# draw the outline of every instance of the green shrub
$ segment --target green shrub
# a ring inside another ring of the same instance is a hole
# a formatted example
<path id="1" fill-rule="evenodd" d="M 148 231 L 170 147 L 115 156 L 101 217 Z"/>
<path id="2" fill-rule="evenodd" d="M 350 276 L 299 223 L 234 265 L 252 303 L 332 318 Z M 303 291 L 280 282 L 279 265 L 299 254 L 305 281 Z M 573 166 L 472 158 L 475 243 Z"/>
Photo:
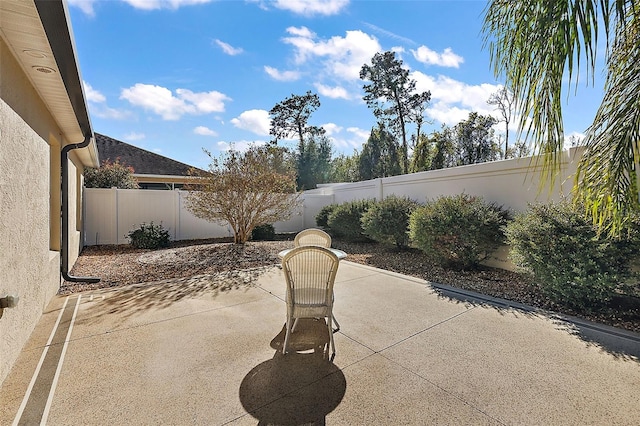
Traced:
<path id="1" fill-rule="evenodd" d="M 361 222 L 364 233 L 374 240 L 384 244 L 394 244 L 399 248 L 405 248 L 409 246 L 409 237 L 408 233 L 409 219 L 410 215 L 419 205 L 417 202 L 406 197 L 399 197 L 392 195 L 379 202 L 375 203 L 362 215 Z"/>
<path id="2" fill-rule="evenodd" d="M 640 247 L 638 243 L 638 220 L 631 220 L 624 238 L 616 240 L 598 232 L 592 221 L 586 218 L 582 209 L 564 202 L 545 205 L 539 204 L 529 206 L 527 211 L 516 216 L 506 229 L 507 240 L 510 245 L 510 257 L 515 264 L 533 273 L 537 282 L 545 294 L 558 303 L 575 308 L 590 310 L 596 310 L 602 307 L 633 275 L 630 269 L 630 262 Z"/>
<path id="3" fill-rule="evenodd" d="M 329 232 L 333 235 L 343 238 L 349 241 L 368 241 L 361 224 L 361 217 L 375 201 L 370 200 L 360 200 L 356 201 L 346 202 L 339 205 L 329 214 L 328 219 Z"/>
<path id="4" fill-rule="evenodd" d="M 162 227 L 162 224 L 156 226 L 152 221 L 148 224 L 142 223 L 138 229 L 129 232 L 127 236 L 132 246 L 136 248 L 151 249 L 155 249 L 169 246 L 170 239 L 170 235 L 168 231 Z"/>
<path id="5" fill-rule="evenodd" d="M 316 215 L 315 219 L 317 226 L 321 228 L 328 229 L 328 217 L 338 205 L 336 204 L 331 204 L 322 207 L 318 214 Z"/>
<path id="6" fill-rule="evenodd" d="M 251 240 L 262 241 L 271 241 L 275 239 L 275 230 L 273 224 L 264 224 L 255 227 L 252 231 Z"/>
<path id="7" fill-rule="evenodd" d="M 138 188 L 137 180 L 133 177 L 134 170 L 132 167 L 120 162 L 119 157 L 113 162 L 107 159 L 103 161 L 100 168 L 87 168 L 84 172 L 84 185 L 88 188 L 109 188 L 116 187 L 122 189 L 134 189 Z"/>
<path id="8" fill-rule="evenodd" d="M 509 213 L 493 203 L 487 203 L 480 197 L 462 194 L 455 196 L 443 196 L 418 208 L 412 213 L 409 223 L 410 238 L 415 245 L 433 259 L 444 266 L 464 269 L 475 268 L 502 244 L 504 240 L 503 228 L 506 224 Z"/>

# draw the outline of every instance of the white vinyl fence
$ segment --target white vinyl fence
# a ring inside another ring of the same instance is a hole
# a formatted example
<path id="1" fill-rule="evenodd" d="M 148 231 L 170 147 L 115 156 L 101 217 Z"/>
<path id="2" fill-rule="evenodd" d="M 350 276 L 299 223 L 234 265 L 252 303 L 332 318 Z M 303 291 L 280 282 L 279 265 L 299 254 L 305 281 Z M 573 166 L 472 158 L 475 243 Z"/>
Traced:
<path id="1" fill-rule="evenodd" d="M 506 160 L 371 180 L 362 182 L 321 185 L 318 189 L 307 191 L 302 194 L 303 203 L 299 211 L 288 221 L 275 223 L 276 232 L 296 232 L 315 225 L 315 217 L 324 205 L 362 199 L 382 199 L 389 195 L 407 196 L 420 202 L 446 195 L 466 194 L 482 196 L 486 201 L 493 202 L 515 211 L 525 210 L 528 203 L 556 201 L 565 196 L 570 196 L 577 163 L 582 152 L 582 148 L 573 148 L 563 154 L 561 174 L 556 177 L 554 188 L 540 187 L 540 168 L 535 157 Z M 85 245 L 126 244 L 128 232 L 139 227 L 141 223 L 160 223 L 170 231 L 173 240 L 201 239 L 233 236 L 230 227 L 211 223 L 195 217 L 185 207 L 185 199 L 188 193 L 183 191 L 104 189 L 87 189 L 84 198 L 84 229 Z"/>
<path id="2" fill-rule="evenodd" d="M 115 189 L 85 188 L 84 199 L 84 245 L 129 244 L 127 236 L 129 232 L 140 227 L 141 223 L 161 224 L 169 232 L 173 241 L 225 237 L 232 237 L 233 233 L 231 227 L 208 222 L 195 216 L 186 208 L 185 203 L 188 192 L 177 190 Z M 289 221 L 274 223 L 276 232 L 295 232 L 304 228 L 302 211 L 297 211 Z"/>

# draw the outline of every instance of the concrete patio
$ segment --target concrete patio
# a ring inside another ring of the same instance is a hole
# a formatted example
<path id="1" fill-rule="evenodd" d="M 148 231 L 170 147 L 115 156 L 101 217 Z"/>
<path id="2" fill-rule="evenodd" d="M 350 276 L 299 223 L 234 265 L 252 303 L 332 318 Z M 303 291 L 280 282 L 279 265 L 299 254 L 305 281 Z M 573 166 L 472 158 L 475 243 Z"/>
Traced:
<path id="1" fill-rule="evenodd" d="M 430 424 L 639 425 L 640 417 L 640 335 L 584 322 L 572 322 L 494 300 L 484 299 L 408 277 L 344 261 L 340 265 L 335 290 L 335 312 L 342 329 L 335 335 L 337 354 L 333 364 L 311 353 L 280 355 L 285 317 L 284 280 L 280 269 L 274 268 L 238 284 L 222 286 L 207 276 L 91 292 L 54 299 L 0 390 L 0 424 L 48 424 L 53 425 L 134 424 L 210 425 L 301 424 L 366 425 Z M 305 323 L 298 332 L 297 348 L 307 348 L 326 336 L 316 332 L 315 323 Z"/>

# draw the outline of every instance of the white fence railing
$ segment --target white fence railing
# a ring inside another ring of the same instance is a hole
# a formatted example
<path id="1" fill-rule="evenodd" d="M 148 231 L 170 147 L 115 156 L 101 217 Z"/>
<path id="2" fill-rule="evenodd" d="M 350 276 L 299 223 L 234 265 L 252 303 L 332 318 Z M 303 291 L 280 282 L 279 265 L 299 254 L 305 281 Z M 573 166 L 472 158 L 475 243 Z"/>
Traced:
<path id="1" fill-rule="evenodd" d="M 571 194 L 577 162 L 582 152 L 582 148 L 573 148 L 563 154 L 561 173 L 556 177 L 553 189 L 541 188 L 541 168 L 533 157 L 500 161 L 377 179 L 362 182 L 325 185 L 302 194 L 302 205 L 289 221 L 275 223 L 276 232 L 296 232 L 315 225 L 315 217 L 322 207 L 329 204 L 362 199 L 382 199 L 389 195 L 407 196 L 420 202 L 436 198 L 441 195 L 454 195 L 462 193 L 481 196 L 486 200 L 516 211 L 523 211 L 529 203 L 556 200 Z M 128 232 L 139 227 L 141 223 L 160 223 L 170 231 L 173 240 L 201 239 L 232 236 L 231 228 L 211 223 L 193 216 L 185 207 L 186 191 L 104 189 L 85 189 L 84 224 L 85 245 L 120 244 L 128 243 L 126 236 Z"/>

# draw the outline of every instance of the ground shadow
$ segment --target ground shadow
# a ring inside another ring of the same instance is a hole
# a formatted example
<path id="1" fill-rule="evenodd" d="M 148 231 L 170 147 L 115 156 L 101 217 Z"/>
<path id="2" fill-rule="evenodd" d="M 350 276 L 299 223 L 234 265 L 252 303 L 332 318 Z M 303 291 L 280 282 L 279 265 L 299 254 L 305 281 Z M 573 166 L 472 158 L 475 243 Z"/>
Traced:
<path id="1" fill-rule="evenodd" d="M 241 270 L 226 271 L 213 274 L 201 275 L 185 278 L 170 279 L 148 283 L 137 284 L 113 289 L 102 289 L 82 296 L 84 300 L 97 302 L 89 308 L 81 321 L 89 323 L 100 320 L 103 315 L 117 314 L 123 321 L 130 317 L 143 313 L 151 309 L 161 309 L 166 308 L 179 301 L 196 298 L 206 295 L 215 298 L 218 294 L 234 290 L 246 290 L 256 286 L 256 282 L 260 276 L 268 272 L 273 267 L 261 267 Z"/>
<path id="2" fill-rule="evenodd" d="M 271 341 L 271 345 L 276 351 L 273 358 L 254 367 L 244 378 L 240 385 L 239 394 L 240 400 L 245 410 L 258 421 L 258 425 L 292 425 L 307 424 L 324 425 L 327 414 L 333 411 L 341 403 L 346 391 L 346 379 L 342 371 L 325 357 L 323 349 L 328 339 L 326 324 L 321 320 L 300 321 L 291 340 L 291 350 L 284 356 L 281 351 L 284 338 L 284 329 Z"/>
<path id="3" fill-rule="evenodd" d="M 480 306 L 496 310 L 501 314 L 520 315 L 527 317 L 543 317 L 551 319 L 557 328 L 578 337 L 588 345 L 593 345 L 610 354 L 616 358 L 640 363 L 640 335 L 635 333 L 565 315 L 555 313 L 503 299 L 496 298 L 465 290 L 461 290 L 454 287 L 432 283 L 431 286 L 440 298 L 456 303 L 462 303 L 472 306 Z"/>

